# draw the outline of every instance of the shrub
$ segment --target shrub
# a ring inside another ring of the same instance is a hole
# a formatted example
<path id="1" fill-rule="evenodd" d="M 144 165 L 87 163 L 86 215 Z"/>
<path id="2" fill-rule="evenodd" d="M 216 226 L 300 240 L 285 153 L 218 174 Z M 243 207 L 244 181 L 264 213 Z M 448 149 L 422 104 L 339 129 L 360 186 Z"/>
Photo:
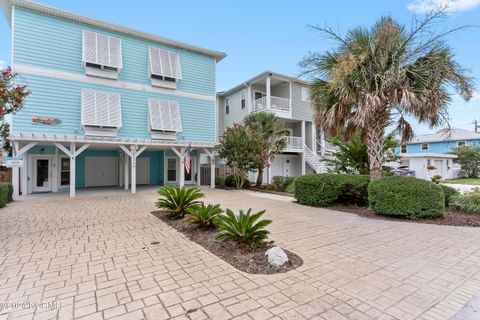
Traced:
<path id="1" fill-rule="evenodd" d="M 214 225 L 215 220 L 223 211 L 218 204 L 214 205 L 210 204 L 206 206 L 202 202 L 202 204 L 195 206 L 186 209 L 187 213 L 184 218 L 187 221 L 193 224 L 197 224 L 201 227 L 209 227 Z"/>
<path id="2" fill-rule="evenodd" d="M 438 175 L 435 175 L 431 177 L 431 181 L 437 184 L 439 184 L 442 179 L 442 176 Z"/>
<path id="3" fill-rule="evenodd" d="M 251 214 L 251 208 L 245 214 L 243 210 L 240 210 L 239 215 L 235 215 L 232 210 L 227 209 L 225 215 L 219 215 L 216 221 L 216 225 L 221 232 L 215 238 L 222 241 L 236 241 L 238 244 L 247 246 L 252 249 L 264 246 L 267 242 L 269 231 L 263 229 L 273 221 L 270 220 L 259 220 L 265 212 L 264 210 L 253 214 Z"/>
<path id="4" fill-rule="evenodd" d="M 224 182 L 225 186 L 232 187 L 236 186 L 235 185 L 235 176 L 233 175 L 227 175 L 225 178 Z"/>
<path id="5" fill-rule="evenodd" d="M 474 192 L 468 193 L 463 195 L 459 194 L 452 196 L 451 201 L 451 206 L 462 212 L 469 213 L 480 214 L 480 192 Z"/>
<path id="6" fill-rule="evenodd" d="M 187 212 L 186 210 L 191 207 L 201 204 L 201 202 L 197 200 L 204 196 L 200 189 L 196 188 L 189 188 L 174 186 L 166 186 L 159 188 L 158 193 L 165 198 L 160 198 L 156 204 L 159 208 L 163 208 L 168 210 L 171 217 L 178 218 L 182 218 Z"/>
<path id="7" fill-rule="evenodd" d="M 280 191 L 286 191 L 287 187 L 293 182 L 294 178 L 292 177 L 274 176 L 272 179 L 272 184 L 275 188 L 275 190 Z"/>
<path id="8" fill-rule="evenodd" d="M 10 183 L 7 184 L 8 188 L 8 202 L 12 202 L 13 200 L 13 185 Z"/>
<path id="9" fill-rule="evenodd" d="M 286 191 L 286 192 L 291 193 L 295 193 L 295 184 L 296 178 L 293 178 L 291 183 L 287 186 Z"/>
<path id="10" fill-rule="evenodd" d="M 224 178 L 220 176 L 216 176 L 215 179 L 215 185 L 218 186 L 223 186 L 225 182 L 225 179 Z"/>
<path id="11" fill-rule="evenodd" d="M 369 177 L 365 175 L 343 174 L 324 173 L 322 174 L 311 174 L 296 178 L 294 188 L 294 196 L 300 204 L 319 206 L 330 206 L 336 204 L 347 204 L 366 205 L 368 202 L 368 191 Z"/>
<path id="12" fill-rule="evenodd" d="M 385 177 L 378 181 L 372 182 L 368 188 L 370 205 L 375 212 L 379 214 L 389 215 L 403 217 L 414 220 L 421 218 L 433 218 L 442 217 L 445 207 L 445 199 L 442 187 L 434 183 L 412 177 L 402 177 L 397 176 L 393 177 Z"/>
<path id="13" fill-rule="evenodd" d="M 2 208 L 6 206 L 8 202 L 9 196 L 9 189 L 8 184 L 4 183 L 0 183 L 0 208 Z"/>
<path id="14" fill-rule="evenodd" d="M 442 187 L 444 193 L 445 199 L 445 205 L 446 207 L 450 206 L 452 197 L 459 194 L 459 192 L 455 189 L 451 187 L 443 185 L 439 185 Z"/>

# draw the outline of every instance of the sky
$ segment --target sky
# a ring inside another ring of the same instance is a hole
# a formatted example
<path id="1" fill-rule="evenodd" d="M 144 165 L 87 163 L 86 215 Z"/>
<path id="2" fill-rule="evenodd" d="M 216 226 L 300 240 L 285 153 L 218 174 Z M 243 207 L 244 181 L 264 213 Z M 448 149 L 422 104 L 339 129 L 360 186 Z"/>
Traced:
<path id="1" fill-rule="evenodd" d="M 210 0 L 197 1 L 191 0 L 162 1 L 144 0 L 128 1 L 108 0 L 37 0 L 45 4 L 83 15 L 122 25 L 226 53 L 227 57 L 217 64 L 217 91 L 226 90 L 266 70 L 296 76 L 302 72 L 297 63 L 310 52 L 324 52 L 334 47 L 334 43 L 314 31 L 310 25 L 328 26 L 343 33 L 357 26 L 371 26 L 380 16 L 389 15 L 400 22 L 410 25 L 414 17 L 421 18 L 427 10 L 439 5 L 449 5 L 450 12 L 438 28 L 442 29 L 462 25 L 480 25 L 480 0 L 367 0 L 357 1 L 296 0 L 258 1 L 252 0 L 232 1 Z M 476 94 L 470 102 L 465 102 L 455 95 L 450 107 L 450 126 L 473 130 L 472 120 L 476 119 L 480 121 L 480 28 L 468 28 L 457 33 L 448 39 L 458 62 L 467 69 L 476 82 Z M 10 29 L 4 17 L 0 17 L 0 66 L 10 65 Z M 430 128 L 416 124 L 414 128 L 416 134 L 432 132 Z"/>

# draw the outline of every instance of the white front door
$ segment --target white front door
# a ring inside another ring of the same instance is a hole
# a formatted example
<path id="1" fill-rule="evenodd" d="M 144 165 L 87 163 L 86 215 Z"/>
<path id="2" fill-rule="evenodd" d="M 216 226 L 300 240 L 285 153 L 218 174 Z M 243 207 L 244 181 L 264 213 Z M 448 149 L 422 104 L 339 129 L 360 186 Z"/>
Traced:
<path id="1" fill-rule="evenodd" d="M 33 192 L 52 192 L 52 171 L 51 169 L 52 165 L 52 161 L 51 157 L 34 157 L 33 160 Z"/>

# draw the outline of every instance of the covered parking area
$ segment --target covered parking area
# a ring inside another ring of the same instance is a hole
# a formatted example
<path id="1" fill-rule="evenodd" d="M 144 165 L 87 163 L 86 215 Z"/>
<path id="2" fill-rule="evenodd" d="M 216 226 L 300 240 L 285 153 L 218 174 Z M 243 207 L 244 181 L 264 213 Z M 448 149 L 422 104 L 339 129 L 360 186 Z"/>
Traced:
<path id="1" fill-rule="evenodd" d="M 200 167 L 206 160 L 211 168 L 212 176 L 215 172 L 215 158 L 214 147 L 212 143 L 119 138 L 97 137 L 80 137 L 33 135 L 10 136 L 13 146 L 14 157 L 24 157 L 23 166 L 12 168 L 12 181 L 14 188 L 14 198 L 18 200 L 22 196 L 33 193 L 58 192 L 68 191 L 71 197 L 75 197 L 76 188 L 103 187 L 118 187 L 135 193 L 138 185 L 200 185 L 202 180 Z M 210 180 L 210 187 L 215 188 L 214 175 Z"/>

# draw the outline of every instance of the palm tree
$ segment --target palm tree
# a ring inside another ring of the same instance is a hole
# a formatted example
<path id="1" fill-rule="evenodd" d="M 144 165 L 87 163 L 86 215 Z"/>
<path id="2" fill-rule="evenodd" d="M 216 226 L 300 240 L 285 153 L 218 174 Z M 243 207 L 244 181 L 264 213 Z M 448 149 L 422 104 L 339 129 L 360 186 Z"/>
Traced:
<path id="1" fill-rule="evenodd" d="M 416 21 L 410 29 L 388 17 L 383 17 L 370 28 L 357 27 L 349 31 L 344 37 L 336 33 L 330 28 L 313 27 L 335 41 L 338 45 L 336 49 L 322 54 L 309 54 L 300 64 L 305 74 L 314 78 L 310 93 L 317 124 L 333 137 L 343 129 L 346 133 L 346 140 L 359 129 L 367 144 L 371 179 L 378 180 L 381 175 L 385 129 L 393 124 L 404 143 L 413 137 L 413 130 L 407 118 L 414 118 L 420 123 L 427 123 L 432 129 L 448 121 L 448 105 L 452 98 L 451 87 L 466 100 L 471 99 L 473 92 L 473 82 L 454 59 L 451 51 L 446 42 L 446 36 L 464 27 L 452 29 L 439 33 L 433 31 L 434 26 L 444 15 L 444 9 L 429 13 L 422 21 Z"/>
<path id="2" fill-rule="evenodd" d="M 258 155 L 258 161 L 259 165 L 258 170 L 258 174 L 256 184 L 260 186 L 263 182 L 263 172 L 265 167 L 270 165 L 276 154 L 280 153 L 286 146 L 286 142 L 283 138 L 288 131 L 285 128 L 283 123 L 277 119 L 273 113 L 261 112 L 254 112 L 245 117 L 244 123 L 249 131 L 249 133 L 260 145 L 261 152 Z"/>

